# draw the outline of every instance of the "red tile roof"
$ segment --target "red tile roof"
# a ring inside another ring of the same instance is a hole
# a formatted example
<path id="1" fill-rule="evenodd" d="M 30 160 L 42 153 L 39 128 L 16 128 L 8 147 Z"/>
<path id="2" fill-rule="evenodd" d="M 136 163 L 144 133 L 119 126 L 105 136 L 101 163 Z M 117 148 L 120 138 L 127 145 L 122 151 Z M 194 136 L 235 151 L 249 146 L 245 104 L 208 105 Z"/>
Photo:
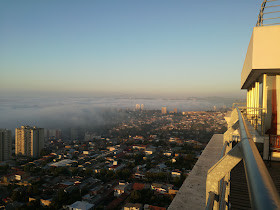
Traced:
<path id="1" fill-rule="evenodd" d="M 149 209 L 152 210 L 166 210 L 166 208 L 162 207 L 155 206 L 149 205 Z"/>
<path id="2" fill-rule="evenodd" d="M 136 190 L 142 190 L 143 189 L 145 185 L 141 183 L 134 183 L 133 185 L 133 189 Z"/>

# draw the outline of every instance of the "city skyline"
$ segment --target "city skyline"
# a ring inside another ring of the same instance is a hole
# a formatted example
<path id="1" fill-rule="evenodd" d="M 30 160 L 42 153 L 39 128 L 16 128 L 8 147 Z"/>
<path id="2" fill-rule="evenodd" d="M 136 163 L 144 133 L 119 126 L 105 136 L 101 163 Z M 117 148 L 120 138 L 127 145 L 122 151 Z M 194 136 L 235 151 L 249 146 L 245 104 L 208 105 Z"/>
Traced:
<path id="1" fill-rule="evenodd" d="M 76 94 L 119 95 L 124 94 L 148 96 L 200 96 L 215 95 L 222 96 L 229 95 L 236 96 L 245 95 L 240 89 L 239 77 L 245 56 L 250 35 L 258 14 L 261 1 L 248 1 L 220 2 L 216 4 L 206 1 L 195 2 L 179 1 L 174 2 L 162 1 L 84 1 L 80 2 L 70 1 L 56 1 L 46 2 L 30 1 L 26 2 L 18 1 L 1 1 L 0 6 L 0 26 L 3 30 L 1 34 L 0 67 L 2 75 L 0 85 L 0 95 L 26 95 L 34 93 L 46 95 L 65 94 L 71 95 Z"/>

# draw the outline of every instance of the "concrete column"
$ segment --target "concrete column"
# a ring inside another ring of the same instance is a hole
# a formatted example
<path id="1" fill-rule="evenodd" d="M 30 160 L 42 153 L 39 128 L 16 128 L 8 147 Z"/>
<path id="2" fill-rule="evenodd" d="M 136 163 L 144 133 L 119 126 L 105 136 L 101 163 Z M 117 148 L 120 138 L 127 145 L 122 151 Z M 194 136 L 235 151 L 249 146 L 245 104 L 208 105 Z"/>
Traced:
<path id="1" fill-rule="evenodd" d="M 254 121 L 255 125 L 255 129 L 258 129 L 258 117 L 260 113 L 258 107 L 259 109 L 259 96 L 260 98 L 259 93 L 260 95 L 259 86 L 259 82 L 255 82 L 256 91 L 255 104 L 255 123 Z"/>
<path id="2" fill-rule="evenodd" d="M 267 111 L 266 109 L 265 124 L 265 128 L 264 132 L 265 132 L 271 127 L 271 123 L 272 107 L 272 90 L 273 80 L 273 76 L 267 76 L 266 79 L 266 91 L 267 89 L 266 94 L 267 99 L 266 101 L 266 105 Z"/>
<path id="3" fill-rule="evenodd" d="M 263 89 L 262 98 L 263 96 L 262 104 L 263 112 L 265 115 L 267 112 L 266 108 L 267 110 L 267 74 L 264 74 L 263 77 Z"/>
<path id="4" fill-rule="evenodd" d="M 250 89 L 247 89 L 247 101 L 246 105 L 247 109 L 247 114 L 249 114 L 248 106 L 249 108 L 250 106 Z"/>
<path id="5" fill-rule="evenodd" d="M 251 108 L 250 110 L 251 104 L 251 98 L 252 90 L 253 89 L 249 88 L 248 93 L 248 101 L 247 112 L 249 116 L 251 113 Z"/>
<path id="6" fill-rule="evenodd" d="M 254 112 L 255 104 L 255 99 L 254 101 L 255 97 L 255 87 L 253 84 L 251 91 L 251 100 L 250 113 L 251 117 L 250 115 L 250 122 L 252 125 L 253 121 Z"/>
<path id="7" fill-rule="evenodd" d="M 280 75 L 276 75 L 276 97 L 277 113 L 277 135 L 280 135 L 280 128 L 279 124 L 280 120 Z"/>
<path id="8" fill-rule="evenodd" d="M 254 108 L 259 108 L 259 96 L 260 98 L 259 93 L 259 82 L 255 82 L 256 92 L 256 100 L 255 98 L 256 107 Z"/>

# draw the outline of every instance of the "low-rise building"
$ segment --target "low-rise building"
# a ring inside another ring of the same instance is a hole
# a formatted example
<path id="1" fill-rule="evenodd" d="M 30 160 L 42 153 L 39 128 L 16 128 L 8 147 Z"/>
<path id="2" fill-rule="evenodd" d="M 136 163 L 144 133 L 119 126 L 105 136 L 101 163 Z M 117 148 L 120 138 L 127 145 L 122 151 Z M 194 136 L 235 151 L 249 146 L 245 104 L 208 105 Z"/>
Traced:
<path id="1" fill-rule="evenodd" d="M 118 185 L 114 188 L 114 196 L 117 197 L 129 191 L 130 185 L 128 184 L 122 184 L 122 183 Z"/>
<path id="2" fill-rule="evenodd" d="M 143 205 L 139 203 L 127 203 L 124 207 L 123 209 L 126 210 L 142 210 L 143 209 Z"/>
<path id="3" fill-rule="evenodd" d="M 94 205 L 89 203 L 85 201 L 76 201 L 76 202 L 72 204 L 67 206 L 67 209 L 70 210 L 92 210 L 94 207 Z"/>

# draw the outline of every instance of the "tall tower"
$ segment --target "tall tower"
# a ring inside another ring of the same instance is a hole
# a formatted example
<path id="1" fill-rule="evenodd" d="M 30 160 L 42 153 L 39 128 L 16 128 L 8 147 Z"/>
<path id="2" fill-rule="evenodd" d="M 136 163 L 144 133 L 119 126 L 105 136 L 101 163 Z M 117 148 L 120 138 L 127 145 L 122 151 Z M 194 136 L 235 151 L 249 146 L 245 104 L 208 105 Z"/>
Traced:
<path id="1" fill-rule="evenodd" d="M 141 104 L 141 110 L 144 110 L 144 104 Z"/>
<path id="2" fill-rule="evenodd" d="M 166 107 L 162 107 L 162 114 L 167 114 L 167 108 Z"/>
<path id="3" fill-rule="evenodd" d="M 4 129 L 0 129 L 0 161 L 4 161 L 9 159 L 11 158 L 12 142 L 12 134 L 11 130 Z"/>
<path id="4" fill-rule="evenodd" d="M 33 157 L 39 157 L 41 149 L 44 147 L 44 130 L 45 129 L 41 128 L 26 126 L 21 126 L 21 128 L 16 128 L 15 133 L 15 154 L 17 155 L 21 155 Z"/>
<path id="5" fill-rule="evenodd" d="M 177 108 L 174 108 L 174 113 L 178 113 L 178 112 Z"/>

